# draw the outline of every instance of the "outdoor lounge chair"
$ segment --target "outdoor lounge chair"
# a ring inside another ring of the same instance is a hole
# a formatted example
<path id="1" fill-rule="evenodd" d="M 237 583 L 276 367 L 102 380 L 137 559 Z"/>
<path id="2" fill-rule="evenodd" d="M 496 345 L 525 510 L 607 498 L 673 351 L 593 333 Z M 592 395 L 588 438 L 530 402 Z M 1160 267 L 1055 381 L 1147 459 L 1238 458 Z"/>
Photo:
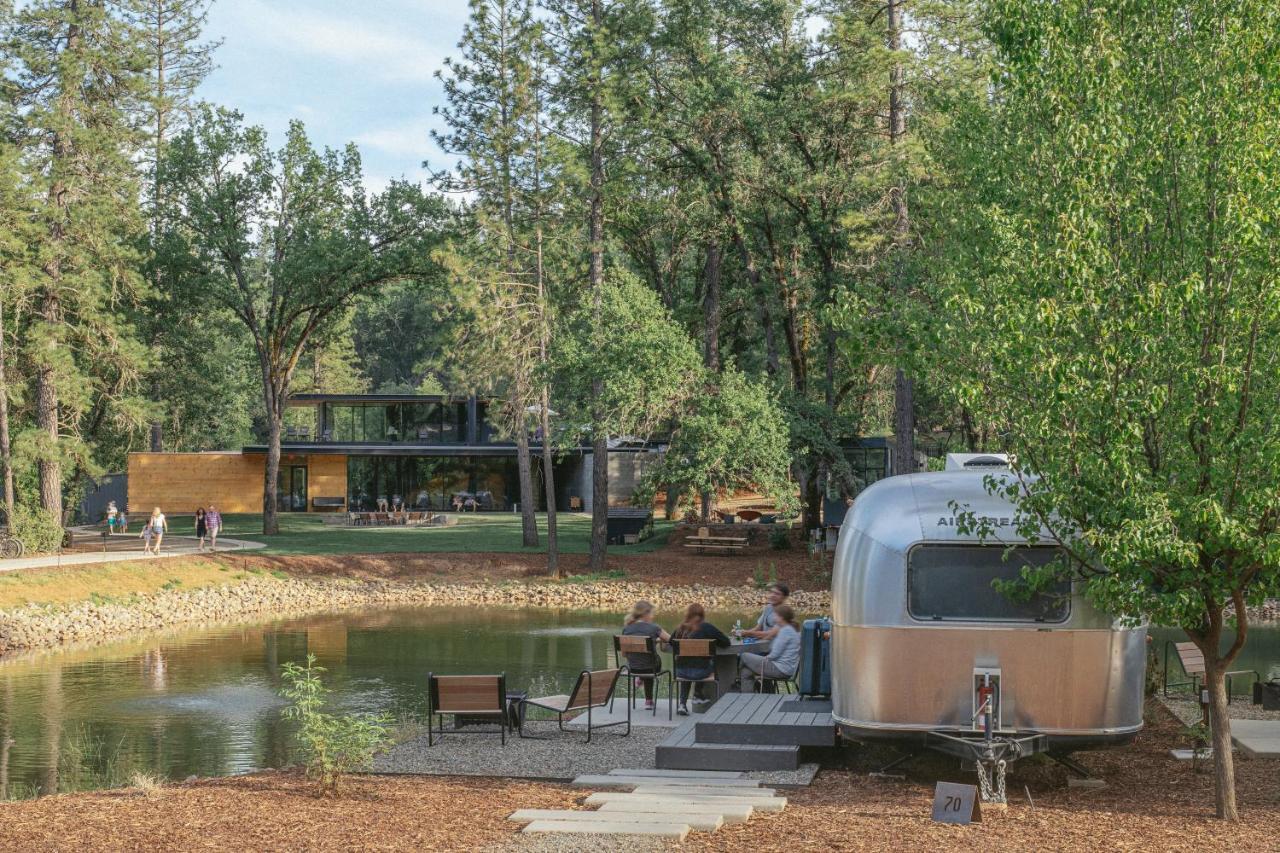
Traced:
<path id="1" fill-rule="evenodd" d="M 680 638 L 673 638 L 670 642 L 673 654 L 673 663 L 672 668 L 677 692 L 681 683 L 689 683 L 695 685 L 694 690 L 698 684 L 709 684 L 715 687 L 717 700 L 719 697 L 719 686 L 714 667 L 708 676 L 700 679 L 683 678 L 678 675 L 681 658 L 715 659 L 716 652 L 714 640 L 706 639 Z"/>
<path id="2" fill-rule="evenodd" d="M 500 726 L 501 741 L 504 746 L 509 721 L 506 694 L 505 673 L 497 675 L 448 675 L 440 676 L 428 673 L 428 745 L 432 747 L 435 738 L 443 736 L 444 714 L 472 718 L 483 718 L 492 717 Z M 459 734 L 493 734 L 488 729 L 479 731 L 450 731 Z M 435 729 L 435 720 L 439 717 L 439 728 Z"/>
<path id="3" fill-rule="evenodd" d="M 618 667 L 623 667 L 623 656 L 630 654 L 644 654 L 653 655 L 659 662 L 659 668 L 653 673 L 631 673 L 629 667 L 625 667 L 628 671 L 628 705 L 634 704 L 634 684 L 630 678 L 654 681 L 654 699 L 653 716 L 657 715 L 657 688 L 663 675 L 667 677 L 669 684 L 669 719 L 674 719 L 674 691 L 673 672 L 661 665 L 661 658 L 658 654 L 656 637 L 633 635 L 614 635 L 615 662 Z"/>
<path id="4" fill-rule="evenodd" d="M 564 731 L 565 714 L 585 711 L 587 719 L 587 733 L 586 742 L 590 743 L 592 730 L 620 725 L 626 725 L 625 736 L 629 736 L 631 729 L 630 703 L 628 703 L 626 720 L 598 725 L 593 725 L 592 710 L 606 706 L 611 703 L 619 678 L 626 668 L 617 668 L 597 671 L 582 670 L 570 694 L 521 700 L 518 732 L 520 737 L 531 737 L 523 732 L 527 709 L 531 706 L 556 713 L 559 730 Z"/>
<path id="5" fill-rule="evenodd" d="M 1193 694 L 1197 693 L 1201 681 L 1205 674 L 1205 663 L 1203 654 L 1193 642 L 1176 643 L 1170 640 L 1164 644 L 1163 694 L 1168 697 L 1170 687 L 1190 686 Z M 1169 682 L 1170 662 L 1169 649 L 1171 644 L 1175 649 L 1180 663 L 1185 674 L 1189 677 L 1190 681 Z M 1230 704 L 1232 692 L 1232 680 L 1234 676 L 1252 676 L 1251 684 L 1261 681 L 1260 673 L 1254 670 L 1239 670 L 1226 673 L 1226 682 L 1227 700 Z"/>

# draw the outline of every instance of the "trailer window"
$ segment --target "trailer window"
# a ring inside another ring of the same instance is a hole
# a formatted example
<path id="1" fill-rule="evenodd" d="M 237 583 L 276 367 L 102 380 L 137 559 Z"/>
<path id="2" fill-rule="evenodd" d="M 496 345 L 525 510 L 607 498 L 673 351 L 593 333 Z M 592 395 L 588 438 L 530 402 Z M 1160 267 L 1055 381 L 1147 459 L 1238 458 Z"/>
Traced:
<path id="1" fill-rule="evenodd" d="M 1024 566 L 1045 566 L 1057 556 L 1057 549 L 1050 547 L 1024 547 L 1011 549 L 996 546 L 918 545 L 909 552 L 908 559 L 909 612 L 913 618 L 924 620 L 973 620 L 1029 622 L 1063 622 L 1068 617 L 1070 606 L 1070 580 L 1065 580 L 1025 601 L 1014 600 L 993 588 L 993 580 L 1018 580 Z"/>

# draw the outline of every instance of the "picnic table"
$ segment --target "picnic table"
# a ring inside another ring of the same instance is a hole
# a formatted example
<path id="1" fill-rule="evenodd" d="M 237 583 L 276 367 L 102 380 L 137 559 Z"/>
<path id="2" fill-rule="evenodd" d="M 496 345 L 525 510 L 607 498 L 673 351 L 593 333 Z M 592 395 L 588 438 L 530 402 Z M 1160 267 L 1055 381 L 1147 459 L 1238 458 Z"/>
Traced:
<path id="1" fill-rule="evenodd" d="M 708 551 L 725 552 L 739 551 L 745 548 L 750 540 L 747 536 L 726 536 L 699 535 L 687 537 L 684 547 L 698 549 L 699 553 L 704 553 Z"/>

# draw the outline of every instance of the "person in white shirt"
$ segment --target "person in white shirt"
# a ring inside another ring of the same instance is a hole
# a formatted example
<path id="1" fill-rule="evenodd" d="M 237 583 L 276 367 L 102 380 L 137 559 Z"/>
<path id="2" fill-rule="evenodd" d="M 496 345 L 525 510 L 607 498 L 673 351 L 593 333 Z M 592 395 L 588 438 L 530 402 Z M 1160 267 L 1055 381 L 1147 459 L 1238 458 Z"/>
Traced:
<path id="1" fill-rule="evenodd" d="M 167 532 L 167 521 L 165 516 L 159 507 L 154 507 L 149 522 L 151 529 L 154 550 L 153 553 L 159 555 L 164 534 Z"/>

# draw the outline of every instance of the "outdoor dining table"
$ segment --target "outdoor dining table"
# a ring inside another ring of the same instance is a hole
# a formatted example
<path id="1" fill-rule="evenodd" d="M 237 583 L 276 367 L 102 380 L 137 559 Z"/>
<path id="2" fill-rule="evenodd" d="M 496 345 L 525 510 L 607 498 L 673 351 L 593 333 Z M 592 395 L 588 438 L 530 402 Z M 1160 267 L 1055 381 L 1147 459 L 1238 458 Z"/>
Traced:
<path id="1" fill-rule="evenodd" d="M 744 652 L 767 654 L 771 647 L 771 640 L 749 640 L 744 638 L 733 640 L 728 648 L 716 648 L 715 667 L 715 676 L 719 691 L 718 695 L 722 696 L 734 691 L 734 682 L 738 678 L 739 666 L 739 656 Z M 697 706 L 701 711 L 709 706 Z"/>

